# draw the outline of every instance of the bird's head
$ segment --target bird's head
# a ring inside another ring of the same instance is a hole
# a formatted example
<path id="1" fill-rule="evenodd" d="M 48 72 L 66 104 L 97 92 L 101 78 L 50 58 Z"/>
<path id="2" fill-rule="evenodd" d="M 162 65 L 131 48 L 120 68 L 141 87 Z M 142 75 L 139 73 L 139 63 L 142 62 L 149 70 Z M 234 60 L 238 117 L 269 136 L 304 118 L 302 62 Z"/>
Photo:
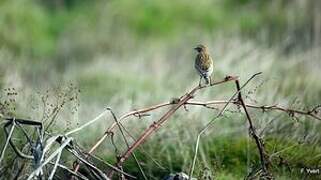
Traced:
<path id="1" fill-rule="evenodd" d="M 199 45 L 194 48 L 197 52 L 201 53 L 199 52 L 207 52 L 207 47 L 205 45 L 199 44 L 201 45 Z"/>

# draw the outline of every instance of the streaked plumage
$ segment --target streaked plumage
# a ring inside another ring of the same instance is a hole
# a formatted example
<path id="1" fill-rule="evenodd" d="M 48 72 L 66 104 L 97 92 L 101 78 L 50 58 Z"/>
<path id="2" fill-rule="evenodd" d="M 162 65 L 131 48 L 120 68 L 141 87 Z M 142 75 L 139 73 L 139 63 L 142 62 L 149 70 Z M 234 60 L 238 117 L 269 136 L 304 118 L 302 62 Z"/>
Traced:
<path id="1" fill-rule="evenodd" d="M 211 57 L 208 52 L 207 47 L 203 45 L 199 45 L 195 48 L 194 48 L 198 53 L 195 59 L 195 68 L 199 74 L 200 76 L 200 80 L 199 85 L 201 85 L 201 81 L 203 77 L 204 78 L 207 85 L 211 83 L 211 75 L 213 71 L 213 61 Z"/>

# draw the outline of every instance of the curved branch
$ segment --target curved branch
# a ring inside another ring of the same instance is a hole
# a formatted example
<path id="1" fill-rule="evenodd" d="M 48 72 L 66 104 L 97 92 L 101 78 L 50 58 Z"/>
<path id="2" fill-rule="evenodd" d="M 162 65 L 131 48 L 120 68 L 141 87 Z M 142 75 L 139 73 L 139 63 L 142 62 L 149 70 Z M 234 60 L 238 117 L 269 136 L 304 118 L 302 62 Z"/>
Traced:
<path id="1" fill-rule="evenodd" d="M 118 167 L 122 166 L 122 165 L 127 158 L 132 154 L 135 149 L 139 146 L 154 132 L 160 128 L 162 124 L 166 122 L 171 116 L 172 115 L 189 100 L 193 98 L 197 91 L 206 87 L 209 87 L 224 83 L 238 79 L 238 77 L 227 76 L 224 80 L 216 82 L 207 86 L 197 86 L 190 91 L 186 94 L 182 96 L 174 106 L 168 111 L 157 121 L 150 125 L 150 127 L 145 130 L 141 135 L 127 150 L 121 157 L 116 164 Z M 109 173 L 108 177 L 111 178 L 113 175 L 113 170 Z"/>

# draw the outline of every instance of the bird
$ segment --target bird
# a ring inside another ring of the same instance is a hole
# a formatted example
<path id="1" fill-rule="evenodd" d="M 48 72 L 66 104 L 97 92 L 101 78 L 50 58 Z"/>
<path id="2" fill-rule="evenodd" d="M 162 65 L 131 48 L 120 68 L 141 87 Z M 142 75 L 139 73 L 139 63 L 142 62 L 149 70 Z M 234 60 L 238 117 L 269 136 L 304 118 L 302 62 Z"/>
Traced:
<path id="1" fill-rule="evenodd" d="M 204 77 L 206 85 L 210 85 L 211 83 L 211 75 L 213 71 L 213 61 L 208 51 L 208 50 L 207 46 L 200 44 L 194 48 L 198 53 L 196 56 L 194 66 L 200 76 L 199 86 L 201 86 L 202 77 L 203 79 Z"/>

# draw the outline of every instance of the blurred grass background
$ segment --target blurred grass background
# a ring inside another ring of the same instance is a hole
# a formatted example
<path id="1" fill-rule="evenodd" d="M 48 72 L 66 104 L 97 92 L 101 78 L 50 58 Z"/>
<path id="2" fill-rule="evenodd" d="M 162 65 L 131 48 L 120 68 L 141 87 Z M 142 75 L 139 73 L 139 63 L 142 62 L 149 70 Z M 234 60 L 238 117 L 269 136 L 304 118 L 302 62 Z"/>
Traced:
<path id="1" fill-rule="evenodd" d="M 193 47 L 200 43 L 207 44 L 214 59 L 215 66 L 214 79 L 221 79 L 227 75 L 239 75 L 243 82 L 252 74 L 261 71 L 265 74 L 246 89 L 249 92 L 259 86 L 258 90 L 253 94 L 248 93 L 248 102 L 255 100 L 260 104 L 278 104 L 304 109 L 309 108 L 321 102 L 321 84 L 320 79 L 321 59 L 321 2 L 316 0 L 212 0 L 180 0 L 176 1 L 162 0 L 149 1 L 145 0 L 132 1 L 128 0 L 91 1 L 71 0 L 2 0 L 0 4 L 0 86 L 2 90 L 1 101 L 8 100 L 5 89 L 14 87 L 18 94 L 13 105 L 1 112 L 5 115 L 11 114 L 21 117 L 36 119 L 42 119 L 42 110 L 41 97 L 49 91 L 53 102 L 58 94 L 72 83 L 80 89 L 79 102 L 71 101 L 59 116 L 55 128 L 60 129 L 72 128 L 94 117 L 107 106 L 111 106 L 119 116 L 130 110 L 166 101 L 184 94 L 189 89 L 198 83 L 198 76 L 193 67 L 194 56 Z M 250 167 L 258 165 L 257 152 L 252 141 L 248 139 L 245 118 L 237 113 L 226 113 L 202 141 L 201 154 L 197 163 L 197 175 L 204 173 L 204 169 L 209 168 L 218 179 L 243 179 Z M 165 168 L 160 167 L 155 162 L 145 158 L 146 154 L 139 152 L 139 158 L 143 163 L 143 167 L 150 179 L 159 179 L 172 172 L 183 171 L 187 172 L 190 164 L 197 131 L 216 114 L 212 111 L 191 107 L 189 112 L 180 111 L 155 135 L 142 148 Z M 293 121 L 289 116 L 276 113 L 265 114 L 253 111 L 256 126 L 260 129 L 273 118 L 269 131 L 264 133 L 267 143 L 268 152 L 272 153 L 293 146 L 280 154 L 289 160 L 295 170 L 290 172 L 282 165 L 273 167 L 273 171 L 279 179 L 302 178 L 299 169 L 303 166 L 317 167 L 321 165 L 320 130 L 320 123 L 308 118 L 300 117 L 298 121 Z M 110 117 L 91 129 L 90 136 L 79 133 L 78 142 L 88 149 L 103 132 L 112 119 Z M 208 100 L 228 98 L 234 89 L 233 84 L 224 86 L 202 92 L 195 98 Z M 142 128 L 158 118 L 162 110 L 142 120 L 129 120 L 126 126 L 133 130 L 133 134 L 138 135 Z M 114 162 L 113 148 L 107 143 L 100 148 L 96 154 Z M 129 161 L 124 168 L 140 177 L 139 171 L 133 161 Z"/>

